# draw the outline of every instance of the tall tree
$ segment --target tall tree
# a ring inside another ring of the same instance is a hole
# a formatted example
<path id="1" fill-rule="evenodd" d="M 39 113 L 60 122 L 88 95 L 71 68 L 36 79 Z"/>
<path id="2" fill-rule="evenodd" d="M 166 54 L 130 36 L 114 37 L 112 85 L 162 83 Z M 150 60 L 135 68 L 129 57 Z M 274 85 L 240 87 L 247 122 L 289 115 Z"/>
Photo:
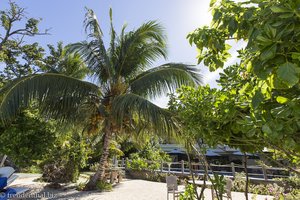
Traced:
<path id="1" fill-rule="evenodd" d="M 148 100 L 168 92 L 172 92 L 181 85 L 195 86 L 201 83 L 201 77 L 195 68 L 181 63 L 170 63 L 151 68 L 152 63 L 161 56 L 166 57 L 166 45 L 162 27 L 154 21 L 145 23 L 135 30 L 127 32 L 125 30 L 126 26 L 122 27 L 121 34 L 117 35 L 112 23 L 112 10 L 110 10 L 111 25 L 110 30 L 110 41 L 109 48 L 104 47 L 103 34 L 93 10 L 87 9 L 85 25 L 89 40 L 70 45 L 70 51 L 80 54 L 91 72 L 98 85 L 62 75 L 50 73 L 38 74 L 15 80 L 0 91 L 2 99 L 0 106 L 1 119 L 6 122 L 17 113 L 20 106 L 27 106 L 32 99 L 36 99 L 42 109 L 46 114 L 54 116 L 63 120 L 81 121 L 80 114 L 84 113 L 89 120 L 84 121 L 99 127 L 99 134 L 103 134 L 103 148 L 99 168 L 87 185 L 85 189 L 95 189 L 98 180 L 104 180 L 109 151 L 109 146 L 113 136 L 124 132 L 126 127 L 131 127 L 132 131 L 137 128 L 142 126 L 163 134 L 172 133 L 175 124 L 170 112 L 153 104 Z"/>
<path id="2" fill-rule="evenodd" d="M 20 7 L 15 3 L 9 0 L 9 9 L 0 11 L 0 63 L 3 68 L 0 72 L 0 86 L 11 79 L 31 74 L 40 69 L 38 67 L 44 54 L 44 49 L 39 46 L 38 43 L 27 44 L 24 40 L 27 37 L 32 37 L 38 35 L 43 35 L 47 34 L 48 30 L 43 31 L 43 32 L 39 30 L 38 25 L 41 20 L 34 18 L 27 18 L 25 9 Z"/>

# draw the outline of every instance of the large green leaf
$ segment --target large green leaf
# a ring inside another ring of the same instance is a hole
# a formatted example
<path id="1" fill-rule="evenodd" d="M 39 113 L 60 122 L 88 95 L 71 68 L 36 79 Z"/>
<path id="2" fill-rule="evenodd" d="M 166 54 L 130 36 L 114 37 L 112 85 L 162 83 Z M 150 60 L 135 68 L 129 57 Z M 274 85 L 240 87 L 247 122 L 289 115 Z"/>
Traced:
<path id="1" fill-rule="evenodd" d="M 272 131 L 269 125 L 268 124 L 264 124 L 262 127 L 262 131 L 267 134 L 270 135 L 272 134 Z"/>
<path id="2" fill-rule="evenodd" d="M 277 48 L 277 46 L 278 45 L 274 44 L 269 47 L 265 48 L 262 52 L 260 56 L 260 58 L 262 61 L 266 61 L 271 59 L 275 57 Z"/>
<path id="3" fill-rule="evenodd" d="M 299 82 L 299 78 L 300 68 L 295 64 L 288 62 L 284 64 L 279 66 L 277 72 L 278 78 L 281 80 L 290 87 L 291 87 L 298 83 Z"/>
<path id="4" fill-rule="evenodd" d="M 264 97 L 262 93 L 260 93 L 262 92 L 258 90 L 252 98 L 252 106 L 255 110 L 258 106 L 259 108 L 259 106 L 264 99 Z"/>
<path id="5" fill-rule="evenodd" d="M 293 11 L 289 9 L 282 6 L 273 6 L 269 8 L 275 13 L 284 13 L 291 12 Z"/>

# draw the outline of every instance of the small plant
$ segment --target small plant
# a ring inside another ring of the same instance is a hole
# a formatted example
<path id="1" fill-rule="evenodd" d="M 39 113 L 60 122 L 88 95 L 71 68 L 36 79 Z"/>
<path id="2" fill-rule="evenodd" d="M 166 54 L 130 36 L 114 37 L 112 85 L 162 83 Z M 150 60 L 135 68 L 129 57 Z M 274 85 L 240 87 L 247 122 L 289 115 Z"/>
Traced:
<path id="1" fill-rule="evenodd" d="M 98 190 L 102 191 L 100 192 L 107 191 L 105 192 L 112 191 L 112 184 L 109 183 L 105 181 L 98 181 L 96 186 Z"/>
<path id="2" fill-rule="evenodd" d="M 148 142 L 138 153 L 134 153 L 130 155 L 131 161 L 130 163 L 127 163 L 128 168 L 132 169 L 133 170 L 139 170 L 137 171 L 148 170 L 153 171 L 159 169 L 162 160 L 166 161 L 170 161 L 170 157 L 158 147 L 154 145 L 153 145 Z"/>
<path id="3" fill-rule="evenodd" d="M 132 160 L 129 164 L 128 162 L 128 168 L 132 169 L 133 170 L 137 170 L 142 171 L 140 170 L 145 170 L 149 169 L 149 166 L 146 159 L 139 157 L 138 154 L 132 154 L 131 156 Z"/>
<path id="4" fill-rule="evenodd" d="M 298 189 L 293 190 L 291 193 L 285 194 L 281 194 L 280 196 L 280 200 L 299 200 L 300 198 L 300 190 Z"/>
<path id="5" fill-rule="evenodd" d="M 244 192 L 245 188 L 246 181 L 244 177 L 245 177 L 245 173 L 236 173 L 235 180 L 234 178 L 233 185 L 233 191 L 240 192 Z"/>
<path id="6" fill-rule="evenodd" d="M 76 190 L 81 191 L 83 191 L 86 184 L 84 183 L 79 183 L 76 188 Z"/>
<path id="7" fill-rule="evenodd" d="M 94 163 L 90 165 L 89 166 L 89 170 L 93 172 L 96 172 L 99 166 L 99 163 L 97 162 L 95 163 Z"/>
<path id="8" fill-rule="evenodd" d="M 287 178 L 279 178 L 275 180 L 279 181 L 283 186 L 284 184 L 285 192 L 290 192 L 294 190 L 295 189 L 300 189 L 300 178 L 297 176 L 291 176 Z"/>
<path id="9" fill-rule="evenodd" d="M 225 193 L 225 189 L 226 181 L 224 177 L 224 175 L 222 175 L 214 174 L 214 176 L 212 180 L 211 180 L 213 184 L 216 191 L 218 197 L 220 198 L 217 198 L 223 200 L 223 194 Z"/>
<path id="10" fill-rule="evenodd" d="M 197 197 L 195 193 L 195 189 L 193 185 L 194 184 L 187 184 L 185 188 L 185 190 L 183 194 L 180 194 L 180 195 L 179 199 L 182 200 L 192 200 L 197 199 Z"/>

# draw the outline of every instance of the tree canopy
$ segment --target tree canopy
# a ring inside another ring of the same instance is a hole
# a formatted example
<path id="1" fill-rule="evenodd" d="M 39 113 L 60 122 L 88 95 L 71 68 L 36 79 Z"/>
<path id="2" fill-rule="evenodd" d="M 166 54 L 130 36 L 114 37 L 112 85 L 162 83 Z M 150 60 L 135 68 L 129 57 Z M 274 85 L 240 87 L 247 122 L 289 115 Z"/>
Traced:
<path id="1" fill-rule="evenodd" d="M 300 1 L 284 0 L 273 1 L 253 0 L 239 2 L 227 0 L 212 0 L 210 5 L 213 17 L 211 25 L 199 28 L 188 35 L 190 43 L 196 45 L 199 51 L 198 62 L 203 63 L 212 71 L 223 67 L 230 56 L 230 41 L 243 42 L 246 46 L 237 50 L 239 62 L 223 70 L 218 81 L 221 87 L 220 91 L 203 87 L 197 90 L 183 89 L 180 93 L 179 99 L 183 102 L 183 107 L 189 107 L 194 104 L 205 103 L 210 111 L 195 109 L 201 112 L 198 117 L 204 115 L 209 123 L 210 117 L 222 123 L 210 126 L 210 130 L 217 130 L 228 123 L 231 115 L 235 118 L 230 123 L 231 137 L 237 131 L 243 133 L 240 139 L 241 143 L 246 137 L 253 140 L 252 146 L 258 145 L 259 140 L 263 146 L 283 151 L 290 157 L 299 156 L 300 146 L 298 142 L 300 136 L 299 111 L 299 82 L 300 64 L 299 59 L 300 23 L 300 13 L 299 9 Z M 185 103 L 194 97 L 194 103 Z M 223 109 L 222 113 L 218 112 L 219 106 Z M 203 102 L 207 97 L 209 102 Z M 199 93 L 205 96 L 200 98 Z M 206 115 L 207 111 L 210 115 Z"/>

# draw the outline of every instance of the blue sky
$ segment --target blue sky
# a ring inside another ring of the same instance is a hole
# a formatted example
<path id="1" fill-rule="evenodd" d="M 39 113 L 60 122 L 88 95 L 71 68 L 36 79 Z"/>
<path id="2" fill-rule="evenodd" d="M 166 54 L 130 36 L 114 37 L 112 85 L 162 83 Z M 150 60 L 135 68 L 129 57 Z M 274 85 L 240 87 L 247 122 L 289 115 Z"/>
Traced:
<path id="1" fill-rule="evenodd" d="M 143 23 L 150 20 L 156 20 L 162 24 L 165 28 L 165 33 L 168 39 L 168 61 L 160 60 L 154 65 L 158 65 L 167 62 L 182 62 L 190 64 L 197 64 L 196 56 L 197 52 L 195 48 L 190 46 L 186 38 L 188 33 L 201 26 L 210 24 L 209 0 L 153 0 L 149 1 L 133 0 L 67 0 L 50 0 L 46 1 L 38 0 L 15 0 L 16 3 L 22 7 L 26 8 L 26 11 L 30 17 L 42 18 L 41 29 L 51 28 L 51 35 L 32 38 L 30 41 L 38 41 L 43 47 L 47 44 L 54 44 L 61 40 L 66 44 L 81 41 L 86 38 L 83 27 L 85 7 L 94 9 L 106 38 L 108 38 L 109 18 L 108 12 L 110 7 L 113 9 L 114 24 L 117 32 L 125 22 L 129 25 L 127 31 L 138 27 Z M 205 67 L 199 65 L 203 75 L 205 76 L 205 82 L 215 87 L 215 80 L 218 73 L 209 73 Z M 166 98 L 162 98 L 154 102 L 162 106 L 166 105 Z M 2 0 L 0 6 L 0 10 L 8 7 L 8 1 Z"/>

